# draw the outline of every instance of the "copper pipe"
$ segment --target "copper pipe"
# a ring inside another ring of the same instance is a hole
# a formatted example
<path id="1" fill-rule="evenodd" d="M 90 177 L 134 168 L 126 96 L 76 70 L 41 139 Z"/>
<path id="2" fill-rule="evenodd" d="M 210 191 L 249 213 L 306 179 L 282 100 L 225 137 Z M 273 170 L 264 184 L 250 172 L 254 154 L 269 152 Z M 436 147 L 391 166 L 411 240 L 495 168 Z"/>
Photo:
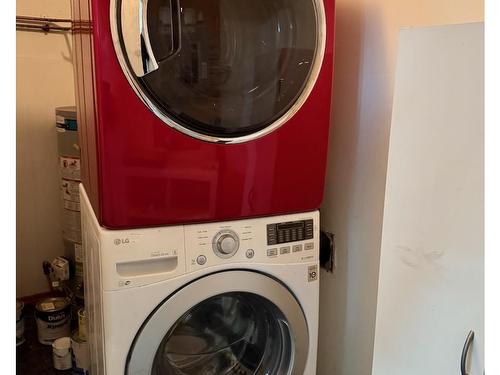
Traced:
<path id="1" fill-rule="evenodd" d="M 53 32 L 72 32 L 74 28 L 74 23 L 71 19 L 57 18 L 51 18 L 28 16 L 16 16 L 16 30 L 34 31 L 38 31 L 46 33 Z M 60 23 L 69 23 L 71 26 L 62 26 L 57 24 Z M 80 29 L 83 25 L 80 23 Z"/>
<path id="2" fill-rule="evenodd" d="M 46 22 L 65 23 L 70 23 L 74 22 L 71 19 L 53 18 L 38 17 L 30 16 L 16 16 L 16 21 L 37 21 Z"/>
<path id="3" fill-rule="evenodd" d="M 70 27 L 66 27 L 58 26 L 47 24 L 42 24 L 38 25 L 32 24 L 16 24 L 16 29 L 20 30 L 41 31 L 45 32 L 58 31 L 62 31 L 67 32 L 72 30 L 72 28 Z"/>

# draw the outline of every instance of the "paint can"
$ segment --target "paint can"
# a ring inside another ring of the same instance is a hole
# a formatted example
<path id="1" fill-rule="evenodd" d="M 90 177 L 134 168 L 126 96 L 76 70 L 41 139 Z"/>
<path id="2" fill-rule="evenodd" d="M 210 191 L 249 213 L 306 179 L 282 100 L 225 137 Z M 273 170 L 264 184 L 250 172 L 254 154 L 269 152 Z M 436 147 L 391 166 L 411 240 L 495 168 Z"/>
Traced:
<path id="1" fill-rule="evenodd" d="M 18 300 L 16 300 L 16 346 L 18 346 L 25 342 L 24 333 L 24 318 L 23 313 L 24 303 Z"/>
<path id="2" fill-rule="evenodd" d="M 78 330 L 75 330 L 71 338 L 72 356 L 72 365 L 73 367 L 72 374 L 77 375 L 89 375 L 90 363 L 90 353 L 88 343 L 87 341 L 80 337 Z"/>
<path id="3" fill-rule="evenodd" d="M 39 343 L 46 345 L 51 345 L 53 341 L 61 337 L 70 337 L 71 311 L 70 299 L 63 297 L 53 297 L 44 299 L 38 302 L 35 307 L 35 314 Z"/>
<path id="4" fill-rule="evenodd" d="M 83 340 L 87 340 L 87 321 L 86 312 L 84 308 L 80 308 L 78 311 L 78 327 L 79 337 Z"/>
<path id="5" fill-rule="evenodd" d="M 55 369 L 60 370 L 67 370 L 72 368 L 71 343 L 70 337 L 62 337 L 57 339 L 52 343 L 53 355 L 53 365 Z"/>

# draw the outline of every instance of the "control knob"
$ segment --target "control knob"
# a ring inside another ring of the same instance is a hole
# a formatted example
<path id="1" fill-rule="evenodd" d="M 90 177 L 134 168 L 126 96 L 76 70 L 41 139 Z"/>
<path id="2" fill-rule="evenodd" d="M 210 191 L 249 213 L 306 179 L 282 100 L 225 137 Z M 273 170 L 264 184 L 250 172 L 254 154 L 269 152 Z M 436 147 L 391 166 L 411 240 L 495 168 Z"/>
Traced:
<path id="1" fill-rule="evenodd" d="M 234 231 L 230 230 L 224 230 L 219 232 L 218 232 L 214 238 L 213 243 L 213 249 L 216 255 L 222 258 L 228 258 L 233 256 L 237 251 L 239 247 L 239 240 L 238 236 Z"/>

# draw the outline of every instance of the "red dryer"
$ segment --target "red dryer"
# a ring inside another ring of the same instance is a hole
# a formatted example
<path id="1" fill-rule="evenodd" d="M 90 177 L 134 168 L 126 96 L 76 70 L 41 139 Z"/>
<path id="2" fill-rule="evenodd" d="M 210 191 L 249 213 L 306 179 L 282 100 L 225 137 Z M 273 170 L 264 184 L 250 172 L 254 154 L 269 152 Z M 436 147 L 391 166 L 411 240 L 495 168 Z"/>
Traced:
<path id="1" fill-rule="evenodd" d="M 75 62 L 78 116 L 82 157 L 82 180 L 101 225 L 110 228 L 128 228 L 208 221 L 218 221 L 312 210 L 319 208 L 323 196 L 329 127 L 333 64 L 334 24 L 334 0 L 73 0 Z"/>

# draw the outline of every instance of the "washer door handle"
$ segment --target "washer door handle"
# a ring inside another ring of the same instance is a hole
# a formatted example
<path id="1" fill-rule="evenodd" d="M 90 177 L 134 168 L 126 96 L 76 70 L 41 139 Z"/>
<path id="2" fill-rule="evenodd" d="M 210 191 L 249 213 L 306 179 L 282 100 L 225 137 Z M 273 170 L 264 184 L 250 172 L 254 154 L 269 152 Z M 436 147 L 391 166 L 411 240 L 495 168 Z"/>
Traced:
<path id="1" fill-rule="evenodd" d="M 474 331 L 470 330 L 468 334 L 465 341 L 462 351 L 461 358 L 461 375 L 469 375 L 467 371 L 467 362 L 468 354 L 474 338 Z"/>

